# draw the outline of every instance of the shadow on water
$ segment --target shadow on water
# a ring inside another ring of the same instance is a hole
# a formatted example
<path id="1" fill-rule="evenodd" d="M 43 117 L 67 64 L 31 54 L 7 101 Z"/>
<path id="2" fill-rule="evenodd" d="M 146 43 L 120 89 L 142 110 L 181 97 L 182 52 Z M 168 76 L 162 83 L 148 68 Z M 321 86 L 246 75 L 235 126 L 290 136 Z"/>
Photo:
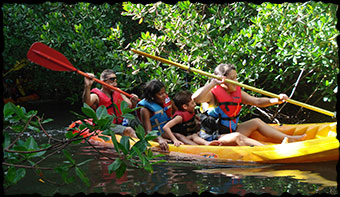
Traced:
<path id="1" fill-rule="evenodd" d="M 92 147 L 85 144 L 73 145 L 72 149 L 74 158 L 78 161 L 83 161 L 90 158 L 94 159 L 83 168 L 90 180 L 91 186 L 87 187 L 79 180 L 75 178 L 75 183 L 63 186 L 57 186 L 40 179 L 33 172 L 28 171 L 26 177 L 15 186 L 6 191 L 5 194 L 31 194 L 35 193 L 50 196 L 56 193 L 72 195 L 80 193 L 90 194 L 93 193 L 103 193 L 108 194 L 114 193 L 134 195 L 145 193 L 150 195 L 155 193 L 166 194 L 171 193 L 178 196 L 195 193 L 201 194 L 206 191 L 215 194 L 223 194 L 228 193 L 242 195 L 250 193 L 260 194 L 267 193 L 274 195 L 281 195 L 285 192 L 292 194 L 297 194 L 310 195 L 319 193 L 337 195 L 337 175 L 336 168 L 337 162 L 316 163 L 308 164 L 278 164 L 272 165 L 240 163 L 213 162 L 205 160 L 199 160 L 188 157 L 174 156 L 166 156 L 161 159 L 167 159 L 166 163 L 154 165 L 154 173 L 149 173 L 142 169 L 129 168 L 121 178 L 117 178 L 115 173 L 109 174 L 107 168 L 117 156 L 112 149 L 100 147 L 96 147 L 99 152 L 95 151 Z M 80 110 L 80 106 L 71 107 L 63 102 L 42 102 L 38 103 L 31 103 L 27 106 L 23 106 L 28 110 L 38 110 L 40 114 L 44 114 L 44 118 L 52 118 L 55 120 L 45 127 L 49 133 L 57 135 L 63 135 L 67 126 L 73 121 L 77 119 L 74 115 L 70 113 L 71 110 L 81 114 Z M 53 172 L 47 172 L 46 177 L 52 177 L 53 180 L 61 180 L 59 175 L 53 175 Z M 59 158 L 55 158 L 55 161 L 51 161 L 50 166 L 55 162 L 60 162 L 61 153 Z"/>

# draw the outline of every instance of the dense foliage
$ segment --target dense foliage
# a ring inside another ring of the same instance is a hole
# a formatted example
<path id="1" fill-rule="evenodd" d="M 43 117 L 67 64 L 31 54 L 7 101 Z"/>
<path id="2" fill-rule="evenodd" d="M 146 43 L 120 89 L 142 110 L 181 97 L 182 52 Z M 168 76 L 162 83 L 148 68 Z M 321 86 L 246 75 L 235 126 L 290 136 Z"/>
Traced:
<path id="1" fill-rule="evenodd" d="M 210 72 L 220 63 L 234 63 L 237 67 L 240 82 L 278 94 L 282 92 L 289 95 L 293 92 L 293 99 L 335 111 L 336 94 L 337 90 L 338 59 L 336 38 L 338 34 L 336 13 L 337 5 L 311 1 L 303 3 L 285 3 L 281 4 L 263 3 L 259 5 L 245 2 L 218 4 L 191 3 L 187 1 L 182 1 L 172 5 L 160 2 L 144 5 L 127 2 L 120 4 L 99 4 L 81 3 L 71 4 L 46 2 L 42 4 L 4 4 L 2 8 L 3 14 L 4 50 L 2 54 L 4 58 L 4 72 L 8 71 L 19 61 L 24 59 L 31 44 L 38 41 L 46 44 L 64 54 L 77 69 L 87 72 L 92 72 L 98 75 L 105 68 L 112 68 L 117 72 L 120 86 L 123 90 L 141 95 L 143 83 L 154 78 L 162 79 L 171 95 L 184 88 L 194 91 L 209 79 L 195 74 L 189 74 L 183 71 L 137 55 L 127 49 L 133 48 Z M 19 77 L 30 79 L 25 86 L 45 97 L 66 98 L 74 102 L 79 102 L 83 86 L 83 78 L 75 73 L 51 71 L 31 63 L 20 70 L 9 73 L 6 78 L 14 80 Z"/>
<path id="2" fill-rule="evenodd" d="M 121 72 L 125 70 L 126 66 L 120 51 L 132 40 L 136 39 L 140 33 L 141 29 L 146 29 L 142 26 L 135 27 L 134 23 L 129 18 L 120 16 L 122 9 L 121 4 L 108 4 L 96 5 L 88 3 L 83 3 L 71 4 L 46 2 L 42 4 L 4 4 L 2 8 L 4 25 L 3 29 L 4 33 L 4 50 L 2 54 L 4 58 L 4 71 L 9 70 L 19 60 L 25 58 L 30 46 L 35 42 L 42 42 L 55 49 L 67 57 L 74 67 L 85 72 L 95 73 L 99 77 L 100 72 L 106 68 L 113 68 L 116 72 Z M 83 86 L 83 77 L 74 73 L 51 71 L 31 63 L 18 71 L 9 73 L 7 78 L 15 78 L 19 76 L 25 78 L 29 78 L 33 86 L 29 89 L 37 92 L 42 96 L 57 98 L 64 98 L 68 97 L 73 101 L 80 101 L 80 96 Z M 119 80 L 122 81 L 122 88 L 126 90 L 137 85 L 128 83 L 122 76 Z"/>
<path id="3" fill-rule="evenodd" d="M 47 182 L 58 185 L 73 183 L 76 177 L 83 181 L 88 187 L 90 182 L 86 174 L 82 168 L 93 158 L 82 161 L 77 161 L 73 158 L 71 153 L 75 146 L 81 142 L 85 142 L 92 146 L 88 140 L 90 137 L 99 135 L 98 131 L 102 131 L 102 134 L 107 134 L 107 136 L 101 136 L 107 140 L 109 135 L 120 158 L 112 158 L 109 154 L 104 155 L 113 162 L 107 167 L 110 174 L 115 172 L 118 179 L 125 173 L 127 167 L 143 168 L 149 172 L 153 171 L 152 165 L 157 163 L 164 162 L 164 160 L 151 161 L 163 154 L 154 155 L 149 146 L 148 141 L 157 138 L 156 131 L 151 132 L 146 135 L 142 126 L 140 126 L 135 130 L 139 141 L 130 147 L 129 137 L 123 136 L 119 142 L 110 128 L 114 126 L 112 122 L 115 116 L 108 114 L 106 109 L 103 105 L 95 111 L 85 103 L 81 110 L 85 116 L 77 114 L 82 120 L 91 118 L 93 125 L 84 121 L 78 128 L 70 128 L 62 139 L 53 137 L 51 134 L 47 133 L 42 125 L 54 120 L 50 119 L 45 120 L 37 115 L 37 111 L 34 110 L 27 112 L 25 108 L 10 102 L 4 106 L 3 113 L 3 128 L 4 143 L 2 145 L 4 155 L 2 165 L 4 176 L 3 188 L 7 189 L 16 184 L 25 177 L 27 170 L 33 170 L 41 182 Z M 122 112 L 122 117 L 129 119 L 134 118 L 130 113 L 135 109 L 128 108 L 127 102 L 123 102 L 121 106 Z M 61 176 L 61 180 L 52 180 L 45 171 L 52 171 Z M 88 132 L 88 136 L 80 135 L 84 132 Z M 58 158 L 62 151 L 64 158 Z M 53 162 L 55 160 L 59 162 Z M 76 144 L 73 146 L 69 145 Z"/>
<path id="4" fill-rule="evenodd" d="M 297 87 L 293 98 L 303 101 L 312 99 L 314 103 L 335 101 L 337 88 L 338 61 L 336 37 L 339 33 L 335 26 L 337 22 L 335 15 L 337 7 L 335 5 L 311 2 L 293 4 L 289 3 L 279 4 L 265 3 L 258 5 L 242 2 L 230 4 L 211 4 L 191 3 L 187 1 L 171 5 L 159 3 L 145 5 L 128 3 L 123 4 L 125 12 L 124 14 L 158 29 L 162 34 L 158 35 L 147 32 L 131 46 L 149 53 L 164 57 L 177 62 L 210 72 L 220 63 L 234 63 L 237 67 L 239 81 L 253 86 L 277 93 L 283 92 L 290 95 L 295 83 Z M 159 62 L 151 61 L 141 63 L 130 57 L 131 63 L 137 71 L 146 71 L 148 77 L 161 78 L 166 73 L 165 80 L 171 91 L 175 91 L 181 88 L 187 83 L 192 91 L 203 85 L 207 81 L 200 76 L 194 75 L 186 82 L 186 73 L 174 68 L 165 68 L 160 66 Z M 336 110 L 333 102 L 333 106 L 329 106 L 329 110 Z M 301 78 L 298 76 L 303 72 Z"/>

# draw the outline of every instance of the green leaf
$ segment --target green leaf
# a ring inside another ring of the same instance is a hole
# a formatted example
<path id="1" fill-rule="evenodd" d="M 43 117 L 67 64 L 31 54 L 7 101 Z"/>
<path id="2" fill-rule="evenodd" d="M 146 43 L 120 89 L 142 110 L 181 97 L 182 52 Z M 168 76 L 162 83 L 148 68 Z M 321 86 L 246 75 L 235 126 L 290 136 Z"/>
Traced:
<path id="1" fill-rule="evenodd" d="M 123 115 L 122 116 L 122 117 L 127 119 L 131 120 L 135 119 L 135 116 L 131 114 L 127 113 Z"/>
<path id="2" fill-rule="evenodd" d="M 58 167 L 54 169 L 58 174 L 60 174 L 63 180 L 66 184 L 72 183 L 75 179 L 75 177 L 71 176 L 69 176 L 68 170 L 69 172 L 69 167 L 66 165 L 62 165 L 64 166 L 58 166 Z"/>
<path id="3" fill-rule="evenodd" d="M 108 170 L 109 174 L 110 174 L 117 170 L 121 165 L 123 163 L 121 159 L 119 158 L 118 158 L 108 166 Z"/>
<path id="4" fill-rule="evenodd" d="M 145 140 L 148 141 L 150 141 L 156 139 L 158 137 L 158 133 L 157 135 L 158 131 L 156 130 L 154 130 L 150 132 L 145 136 Z"/>
<path id="5" fill-rule="evenodd" d="M 72 157 L 70 153 L 70 152 L 65 149 L 63 149 L 62 152 L 63 152 L 65 157 L 74 165 L 75 165 L 75 161 Z"/>
<path id="6" fill-rule="evenodd" d="M 129 139 L 131 139 L 127 136 L 122 136 L 121 140 L 120 141 L 120 145 L 121 143 L 123 147 L 127 150 L 131 149 L 130 148 L 130 144 Z"/>
<path id="7" fill-rule="evenodd" d="M 122 101 L 120 105 L 120 107 L 122 111 L 126 109 L 129 109 L 128 103 L 126 101 Z"/>
<path id="8" fill-rule="evenodd" d="M 146 157 L 151 158 L 153 157 L 153 153 L 151 149 L 147 149 L 145 152 Z"/>
<path id="9" fill-rule="evenodd" d="M 71 139 L 77 135 L 79 134 L 77 133 L 73 133 L 73 131 L 69 131 L 65 133 L 65 137 L 68 139 Z"/>
<path id="10" fill-rule="evenodd" d="M 128 154 L 128 150 L 130 149 L 126 149 L 122 144 L 118 143 L 118 148 L 122 151 L 124 155 L 127 155 Z"/>
<path id="11" fill-rule="evenodd" d="M 126 170 L 127 167 L 125 163 L 123 163 L 125 162 L 121 163 L 120 167 L 116 170 L 116 178 L 121 178 L 124 174 Z"/>
<path id="12" fill-rule="evenodd" d="M 26 149 L 29 150 L 35 150 L 39 149 L 38 145 L 32 136 L 31 136 L 26 140 L 25 145 Z"/>
<path id="13" fill-rule="evenodd" d="M 16 169 L 15 167 L 10 167 L 7 172 L 7 174 L 5 174 L 5 179 L 11 184 L 17 184 L 26 174 L 26 170 L 23 168 Z"/>
<path id="14" fill-rule="evenodd" d="M 133 153 L 132 155 L 138 154 L 137 155 L 142 162 L 143 167 L 148 161 L 142 153 L 143 152 L 145 152 L 140 150 L 144 148 L 142 148 L 137 145 L 137 146 L 134 146 L 132 147 Z M 138 143 L 134 144 L 136 145 Z"/>
<path id="15" fill-rule="evenodd" d="M 85 103 L 84 102 L 84 107 L 81 108 L 82 112 L 87 116 L 90 118 L 91 118 L 95 121 L 99 120 L 98 119 L 96 115 L 96 113 L 90 106 Z"/>
<path id="16" fill-rule="evenodd" d="M 89 162 L 95 160 L 93 159 L 87 159 L 89 160 L 82 161 L 82 162 L 77 164 L 78 168 L 79 167 L 88 163 Z"/>
<path id="17" fill-rule="evenodd" d="M 98 119 L 100 119 L 104 117 L 109 116 L 109 113 L 108 115 L 107 110 L 105 106 L 103 105 L 102 105 L 98 107 L 96 111 L 96 115 Z"/>
<path id="18" fill-rule="evenodd" d="M 139 139 L 144 139 L 145 133 L 143 126 L 139 125 L 136 127 L 136 134 Z"/>
<path id="19" fill-rule="evenodd" d="M 13 103 L 9 102 L 4 105 L 3 114 L 5 118 L 13 114 L 14 112 L 15 105 Z"/>
<path id="20" fill-rule="evenodd" d="M 88 187 L 90 186 L 90 182 L 88 178 L 86 176 L 84 172 L 84 171 L 77 167 L 75 169 L 77 175 Z"/>
<path id="21" fill-rule="evenodd" d="M 51 118 L 49 118 L 47 119 L 43 121 L 42 120 L 42 124 L 45 124 L 53 121 L 53 119 Z"/>
<path id="22" fill-rule="evenodd" d="M 111 141 L 113 142 L 115 150 L 116 150 L 116 152 L 120 154 L 120 152 L 118 147 L 118 143 L 114 133 L 112 130 L 108 130 L 108 134 L 109 133 L 111 137 Z"/>
<path id="23" fill-rule="evenodd" d="M 6 132 L 4 132 L 3 135 L 4 138 L 3 145 L 2 147 L 5 148 L 9 147 L 10 143 L 11 145 L 11 140 L 10 135 Z M 5 154 L 5 151 L 4 152 Z"/>
<path id="24" fill-rule="evenodd" d="M 137 153 L 137 154 L 140 153 L 144 152 L 147 148 L 147 142 L 145 140 L 141 140 L 139 141 L 133 145 L 132 149 L 136 152 L 134 153 Z M 135 156 L 133 155 L 135 155 L 133 152 L 131 155 Z M 137 149 L 138 151 L 138 152 L 136 151 Z"/>
<path id="25" fill-rule="evenodd" d="M 97 123 L 96 126 L 97 126 L 99 130 L 104 130 L 109 128 L 112 122 L 112 119 L 109 117 L 101 119 L 100 119 L 95 123 Z"/>

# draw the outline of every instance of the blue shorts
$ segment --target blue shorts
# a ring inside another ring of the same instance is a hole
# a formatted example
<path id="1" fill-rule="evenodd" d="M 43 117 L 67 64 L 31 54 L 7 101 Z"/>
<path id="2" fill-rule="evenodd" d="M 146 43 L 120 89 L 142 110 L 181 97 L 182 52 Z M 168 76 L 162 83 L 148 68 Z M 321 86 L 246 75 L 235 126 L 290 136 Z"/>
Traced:
<path id="1" fill-rule="evenodd" d="M 199 133 L 199 137 L 203 138 L 205 140 L 210 142 L 211 141 L 218 140 L 218 135 L 215 131 L 212 135 L 206 133 L 205 131 L 201 129 Z"/>

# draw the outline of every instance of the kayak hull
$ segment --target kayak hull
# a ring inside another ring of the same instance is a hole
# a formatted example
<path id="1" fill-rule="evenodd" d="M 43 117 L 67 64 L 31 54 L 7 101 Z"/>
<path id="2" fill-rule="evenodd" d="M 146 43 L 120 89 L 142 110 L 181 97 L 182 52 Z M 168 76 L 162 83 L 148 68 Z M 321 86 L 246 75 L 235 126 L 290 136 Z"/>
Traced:
<path id="1" fill-rule="evenodd" d="M 333 161 L 339 160 L 339 142 L 336 136 L 336 132 L 337 122 L 331 123 L 316 123 L 312 124 L 284 125 L 280 126 L 276 125 L 270 125 L 285 133 L 291 135 L 295 135 L 308 134 L 304 141 L 282 144 L 278 144 L 263 136 L 259 132 L 255 132 L 250 137 L 260 141 L 266 145 L 262 146 L 215 146 L 193 145 L 182 145 L 177 147 L 172 144 L 169 144 L 169 154 L 178 156 L 179 155 L 188 156 L 199 159 L 224 161 L 229 162 L 243 162 L 266 163 L 307 163 Z M 90 142 L 100 146 L 113 147 L 112 141 L 108 140 L 106 141 L 97 136 L 92 136 L 89 140 Z M 150 142 L 153 149 L 157 149 L 158 143 L 154 142 Z M 130 143 L 132 146 L 135 142 L 130 139 Z M 120 141 L 120 136 L 116 135 L 117 140 Z"/>

